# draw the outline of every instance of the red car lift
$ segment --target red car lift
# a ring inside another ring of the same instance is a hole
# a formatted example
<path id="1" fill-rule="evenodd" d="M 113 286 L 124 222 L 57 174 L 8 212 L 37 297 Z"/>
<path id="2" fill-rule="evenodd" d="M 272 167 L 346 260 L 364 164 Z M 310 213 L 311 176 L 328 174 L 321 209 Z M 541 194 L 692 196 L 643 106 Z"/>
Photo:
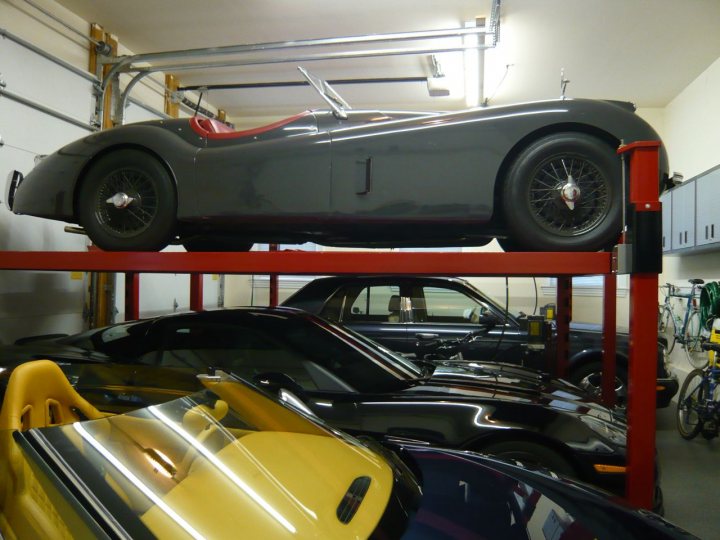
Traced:
<path id="1" fill-rule="evenodd" d="M 613 262 L 618 260 L 625 265 L 630 258 L 630 367 L 629 378 L 627 499 L 636 506 L 651 508 L 654 490 L 656 343 L 655 310 L 646 309 L 657 302 L 657 286 L 661 260 L 659 241 L 637 241 L 645 234 L 654 237 L 654 229 L 660 222 L 660 204 L 658 200 L 658 142 L 637 142 L 617 150 L 629 159 L 630 178 L 628 223 L 631 243 L 616 255 L 602 252 L 512 253 L 342 252 L 277 251 L 236 253 L 130 252 L 34 252 L 0 251 L 0 270 L 125 272 L 126 319 L 139 318 L 139 273 L 190 273 L 190 307 L 194 310 L 202 310 L 202 275 L 208 273 L 218 274 L 323 275 L 357 274 L 409 274 L 433 276 L 549 276 L 558 278 L 557 322 L 558 334 L 558 369 L 562 374 L 567 364 L 567 339 L 571 314 L 571 276 L 605 274 L 603 394 L 606 401 L 614 400 L 615 293 L 616 289 Z M 271 295 L 271 304 L 277 303 L 277 297 Z"/>

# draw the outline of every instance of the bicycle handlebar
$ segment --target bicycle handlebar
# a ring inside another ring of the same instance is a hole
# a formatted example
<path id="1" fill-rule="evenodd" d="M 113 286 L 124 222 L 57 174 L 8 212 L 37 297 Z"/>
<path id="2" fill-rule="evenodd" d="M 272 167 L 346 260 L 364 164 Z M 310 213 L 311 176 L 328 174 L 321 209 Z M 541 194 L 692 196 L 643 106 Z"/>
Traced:
<path id="1" fill-rule="evenodd" d="M 690 291 L 686 293 L 681 291 L 681 287 L 675 285 L 670 283 L 660 286 L 660 289 L 667 289 L 667 296 L 674 297 L 685 298 L 689 298 L 697 295 L 698 293 L 705 285 L 697 283 L 693 283 L 692 284 L 693 280 L 688 280 L 692 285 Z"/>

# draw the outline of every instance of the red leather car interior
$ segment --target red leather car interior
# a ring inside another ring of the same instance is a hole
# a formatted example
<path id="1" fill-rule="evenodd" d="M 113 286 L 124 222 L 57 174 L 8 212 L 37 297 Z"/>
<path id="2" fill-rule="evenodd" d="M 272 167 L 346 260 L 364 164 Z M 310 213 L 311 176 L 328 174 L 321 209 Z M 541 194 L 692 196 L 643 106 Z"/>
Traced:
<path id="1" fill-rule="evenodd" d="M 203 137 L 210 139 L 227 139 L 247 137 L 258 135 L 271 130 L 279 128 L 305 116 L 311 113 L 309 110 L 267 125 L 242 131 L 234 131 L 228 126 L 219 120 L 195 116 L 190 119 L 190 125 L 194 131 Z"/>

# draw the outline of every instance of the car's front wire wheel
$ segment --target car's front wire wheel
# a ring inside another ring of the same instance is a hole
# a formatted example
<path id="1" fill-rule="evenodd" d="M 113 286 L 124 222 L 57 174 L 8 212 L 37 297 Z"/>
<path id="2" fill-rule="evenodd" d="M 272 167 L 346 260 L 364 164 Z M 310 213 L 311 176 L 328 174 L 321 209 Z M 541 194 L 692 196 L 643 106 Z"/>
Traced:
<path id="1" fill-rule="evenodd" d="M 593 251 L 607 248 L 614 244 L 620 234 L 622 210 L 621 197 L 621 169 L 620 160 L 610 145 L 595 137 L 581 133 L 560 133 L 544 137 L 532 143 L 519 154 L 508 170 L 503 189 L 503 209 L 505 222 L 512 240 L 522 248 L 533 251 Z"/>
<path id="2" fill-rule="evenodd" d="M 104 250 L 117 251 L 157 251 L 167 246 L 175 233 L 177 204 L 174 186 L 169 174 L 161 163 L 148 153 L 134 149 L 122 149 L 108 153 L 91 166 L 82 183 L 78 198 L 78 211 L 79 219 L 93 243 Z"/>

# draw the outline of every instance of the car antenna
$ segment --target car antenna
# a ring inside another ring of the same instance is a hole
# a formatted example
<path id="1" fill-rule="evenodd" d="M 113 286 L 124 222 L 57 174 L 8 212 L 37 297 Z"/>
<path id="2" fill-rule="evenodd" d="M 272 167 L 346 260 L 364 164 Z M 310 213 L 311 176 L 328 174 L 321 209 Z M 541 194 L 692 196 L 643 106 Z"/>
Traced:
<path id="1" fill-rule="evenodd" d="M 204 94 L 207 90 L 207 87 L 199 87 L 198 89 L 200 92 L 196 106 L 194 111 L 194 115 L 192 116 L 197 116 L 200 106 L 202 98 Z"/>

